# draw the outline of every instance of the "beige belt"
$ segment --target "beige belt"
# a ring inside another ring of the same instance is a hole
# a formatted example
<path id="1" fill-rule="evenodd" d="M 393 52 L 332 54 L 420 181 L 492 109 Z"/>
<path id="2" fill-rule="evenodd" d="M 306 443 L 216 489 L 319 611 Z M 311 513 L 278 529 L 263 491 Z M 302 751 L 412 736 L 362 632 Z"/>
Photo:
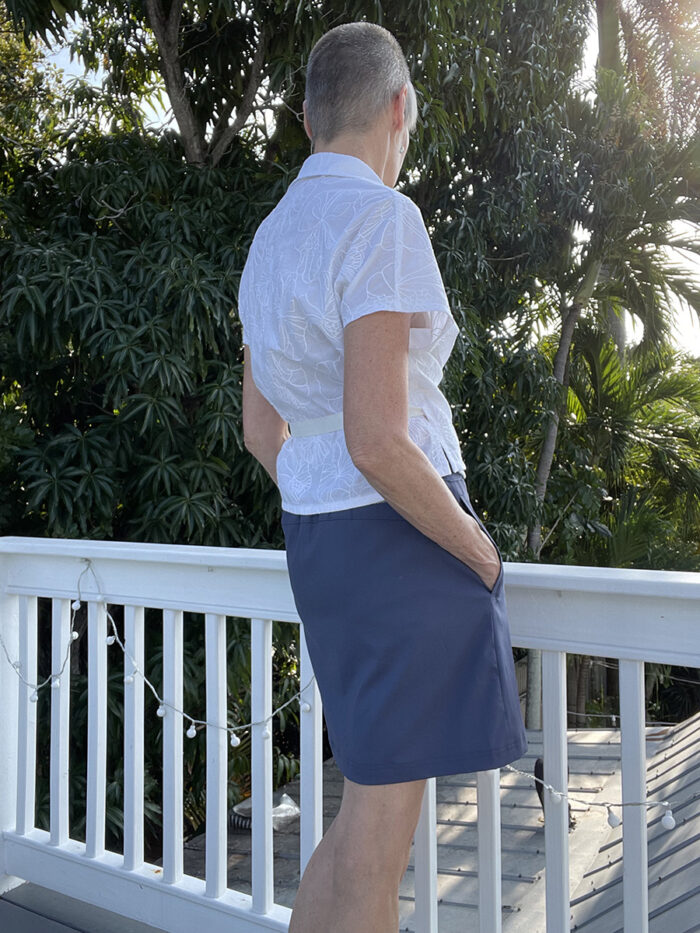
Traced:
<path id="1" fill-rule="evenodd" d="M 300 421 L 289 424 L 290 432 L 293 437 L 309 436 L 327 433 L 339 430 L 343 428 L 343 411 L 317 418 Z M 408 413 L 408 417 L 423 415 L 424 411 L 421 407 L 413 406 L 409 406 Z"/>

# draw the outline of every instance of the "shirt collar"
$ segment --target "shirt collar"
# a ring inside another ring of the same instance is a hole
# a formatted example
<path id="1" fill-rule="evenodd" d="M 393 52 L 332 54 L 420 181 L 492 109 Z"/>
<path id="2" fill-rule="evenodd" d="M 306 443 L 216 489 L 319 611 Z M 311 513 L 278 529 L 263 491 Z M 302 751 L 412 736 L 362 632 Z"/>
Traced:
<path id="1" fill-rule="evenodd" d="M 369 165 L 360 158 L 346 154 L 327 152 L 320 152 L 309 155 L 304 162 L 296 178 L 319 176 L 336 176 L 360 178 L 384 185 L 383 181 Z"/>

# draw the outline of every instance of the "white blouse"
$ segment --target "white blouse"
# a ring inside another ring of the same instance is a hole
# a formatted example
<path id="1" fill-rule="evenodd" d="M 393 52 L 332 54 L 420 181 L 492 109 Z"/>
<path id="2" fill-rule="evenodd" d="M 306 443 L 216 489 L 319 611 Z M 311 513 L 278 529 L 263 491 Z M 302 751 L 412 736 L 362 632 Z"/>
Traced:
<path id="1" fill-rule="evenodd" d="M 283 443 L 275 467 L 284 511 L 301 514 L 332 511 L 384 501 L 349 457 L 342 426 L 344 350 L 343 327 L 357 318 L 383 309 L 416 314 L 409 337 L 409 435 L 441 475 L 466 471 L 448 402 L 438 387 L 458 333 L 420 210 L 409 198 L 387 186 L 365 162 L 348 154 L 318 153 L 308 157 L 287 192 L 257 230 L 241 278 L 238 301 L 244 343 L 249 346 L 253 380 L 261 393 L 290 425 L 292 436 Z M 316 434 L 310 419 L 326 418 Z"/>

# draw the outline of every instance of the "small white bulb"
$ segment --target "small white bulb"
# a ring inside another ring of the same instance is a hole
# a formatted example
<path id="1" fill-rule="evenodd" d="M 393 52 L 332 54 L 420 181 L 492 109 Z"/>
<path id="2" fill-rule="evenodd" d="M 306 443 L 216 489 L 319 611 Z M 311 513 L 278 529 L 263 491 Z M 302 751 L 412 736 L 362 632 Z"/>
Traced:
<path id="1" fill-rule="evenodd" d="M 157 710 L 157 714 L 160 718 L 164 717 L 166 713 L 164 705 L 160 705 Z"/>
<path id="2" fill-rule="evenodd" d="M 241 740 L 235 732 L 231 733 L 230 744 L 232 747 L 236 747 L 241 744 Z"/>
<path id="3" fill-rule="evenodd" d="M 196 737 L 197 731 L 194 723 L 193 722 L 187 730 L 186 734 L 188 738 L 192 739 Z"/>
<path id="4" fill-rule="evenodd" d="M 618 827 L 622 821 L 620 817 L 613 811 L 609 809 L 607 821 L 609 825 L 613 828 Z"/>
<path id="5" fill-rule="evenodd" d="M 115 641 L 115 636 L 113 635 L 108 635 L 106 638 L 106 644 L 109 646 L 113 645 Z"/>
<path id="6" fill-rule="evenodd" d="M 32 694 L 30 696 L 30 702 L 35 703 L 38 701 L 38 693 L 35 689 Z"/>
<path id="7" fill-rule="evenodd" d="M 12 666 L 16 670 L 14 671 L 20 672 L 21 668 L 21 664 L 19 661 L 15 661 Z"/>
<path id="8" fill-rule="evenodd" d="M 60 686 L 60 678 L 56 676 L 53 680 L 51 685 L 53 689 L 58 689 Z"/>
<path id="9" fill-rule="evenodd" d="M 263 739 L 269 739 L 271 736 L 270 730 L 266 727 L 265 727 L 262 732 L 261 734 Z"/>
<path id="10" fill-rule="evenodd" d="M 71 633 L 71 637 L 72 641 L 74 641 L 78 640 L 79 636 L 79 634 L 76 630 L 72 630 Z"/>
<path id="11" fill-rule="evenodd" d="M 311 706 L 308 702 L 304 702 L 303 704 L 302 702 L 301 708 L 302 712 L 307 713 L 311 711 Z"/>
<path id="12" fill-rule="evenodd" d="M 563 802 L 564 798 L 562 794 L 555 792 L 550 791 L 550 799 L 555 805 L 560 806 Z"/>
<path id="13" fill-rule="evenodd" d="M 99 594 L 98 594 L 96 598 L 96 602 L 101 603 L 105 602 L 105 598 L 101 593 Z"/>
<path id="14" fill-rule="evenodd" d="M 74 611 L 76 611 L 80 609 L 81 605 L 81 603 L 79 599 L 77 599 L 72 602 L 71 607 Z"/>
<path id="15" fill-rule="evenodd" d="M 124 677 L 124 683 L 129 684 L 135 683 L 134 682 L 134 676 L 133 674 L 129 674 Z"/>
<path id="16" fill-rule="evenodd" d="M 671 810 L 667 809 L 662 818 L 661 823 L 664 829 L 669 831 L 675 828 L 676 824 L 675 819 Z"/>

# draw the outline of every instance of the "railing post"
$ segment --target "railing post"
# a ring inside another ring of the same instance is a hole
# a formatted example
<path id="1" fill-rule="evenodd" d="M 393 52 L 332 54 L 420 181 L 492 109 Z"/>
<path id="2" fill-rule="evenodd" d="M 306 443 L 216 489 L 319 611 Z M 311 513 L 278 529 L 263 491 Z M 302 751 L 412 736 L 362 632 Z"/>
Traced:
<path id="1" fill-rule="evenodd" d="M 52 630 L 51 671 L 54 676 L 60 675 L 58 685 L 54 679 L 51 687 L 44 687 L 51 690 L 50 784 L 50 843 L 56 846 L 66 845 L 69 835 L 69 775 L 70 675 L 71 669 L 68 647 L 71 637 L 71 604 L 69 599 L 62 598 L 52 600 Z"/>
<path id="2" fill-rule="evenodd" d="M 622 801 L 646 801 L 645 685 L 644 680 L 644 661 L 621 660 L 619 664 L 622 765 Z M 648 933 L 648 866 L 647 843 L 647 813 L 645 807 L 632 807 L 624 809 L 623 822 L 623 916 L 625 933 Z"/>
<path id="3" fill-rule="evenodd" d="M 500 800 L 500 769 L 477 772 L 478 842 L 479 921 L 479 933 L 501 933 L 502 927 L 501 839 Z"/>
<path id="4" fill-rule="evenodd" d="M 219 898 L 224 894 L 227 886 L 227 797 L 228 755 L 227 712 L 226 615 L 207 613 L 205 617 L 206 661 L 206 717 L 209 724 L 206 729 L 206 895 L 210 897 Z"/>
<path id="5" fill-rule="evenodd" d="M 7 871 L 2 833 L 15 827 L 17 799 L 18 710 L 19 682 L 16 673 L 6 658 L 4 651 L 0 651 L 0 708 L 2 712 L 0 719 L 0 895 L 21 884 L 21 879 L 11 876 Z M 0 631 L 10 658 L 14 661 L 19 658 L 19 599 L 6 593 L 5 567 L 0 556 Z"/>
<path id="6" fill-rule="evenodd" d="M 21 596 L 19 600 L 19 655 L 20 669 L 24 680 L 19 683 L 18 753 L 17 772 L 17 832 L 24 835 L 35 827 L 37 715 L 37 704 L 31 700 L 37 680 L 38 654 L 37 646 L 38 630 L 38 600 L 34 597 Z"/>
<path id="7" fill-rule="evenodd" d="M 568 786 L 566 712 L 566 656 L 564 652 L 546 650 L 542 652 L 543 703 L 543 738 L 544 782 L 565 793 Z M 549 792 L 545 790 L 545 843 L 547 932 L 560 933 L 570 928 L 569 856 L 568 841 L 568 808 L 566 799 L 556 798 Z"/>
<path id="8" fill-rule="evenodd" d="M 144 608 L 127 604 L 124 608 L 124 644 L 130 657 L 124 660 L 124 868 L 131 871 L 137 869 L 143 864 L 144 856 L 144 683 L 142 676 L 135 674 L 135 670 L 143 672 L 145 668 L 144 629 Z"/>
<path id="9" fill-rule="evenodd" d="M 89 601 L 88 606 L 88 729 L 87 772 L 86 855 L 96 859 L 104 854 L 105 844 L 107 708 L 107 608 L 104 602 Z"/>
<path id="10" fill-rule="evenodd" d="M 274 903 L 274 876 L 272 806 L 272 741 L 273 723 L 270 718 L 272 713 L 272 620 L 255 618 L 251 622 L 251 721 L 258 724 L 252 726 L 251 773 L 252 799 L 251 859 L 253 912 L 265 915 L 269 913 Z"/>
<path id="11" fill-rule="evenodd" d="M 437 876 L 436 796 L 436 778 L 430 777 L 426 782 L 420 814 L 414 838 L 415 929 L 421 933 L 438 933 Z"/>
<path id="12" fill-rule="evenodd" d="M 183 612 L 178 610 L 163 610 L 163 681 L 162 696 L 165 708 L 163 720 L 163 871 L 162 878 L 165 883 L 172 884 L 180 883 L 183 876 L 184 815 L 183 809 L 183 717 L 181 712 L 183 704 L 183 645 L 184 631 Z"/>
<path id="13" fill-rule="evenodd" d="M 300 699 L 302 709 L 301 718 L 300 752 L 301 762 L 300 787 L 300 873 L 303 874 L 312 854 L 323 835 L 322 703 L 317 683 L 315 679 L 307 686 L 313 675 L 313 671 L 302 623 L 299 627 L 300 661 L 300 686 L 303 690 Z M 305 711 L 306 703 L 309 708 Z"/>

